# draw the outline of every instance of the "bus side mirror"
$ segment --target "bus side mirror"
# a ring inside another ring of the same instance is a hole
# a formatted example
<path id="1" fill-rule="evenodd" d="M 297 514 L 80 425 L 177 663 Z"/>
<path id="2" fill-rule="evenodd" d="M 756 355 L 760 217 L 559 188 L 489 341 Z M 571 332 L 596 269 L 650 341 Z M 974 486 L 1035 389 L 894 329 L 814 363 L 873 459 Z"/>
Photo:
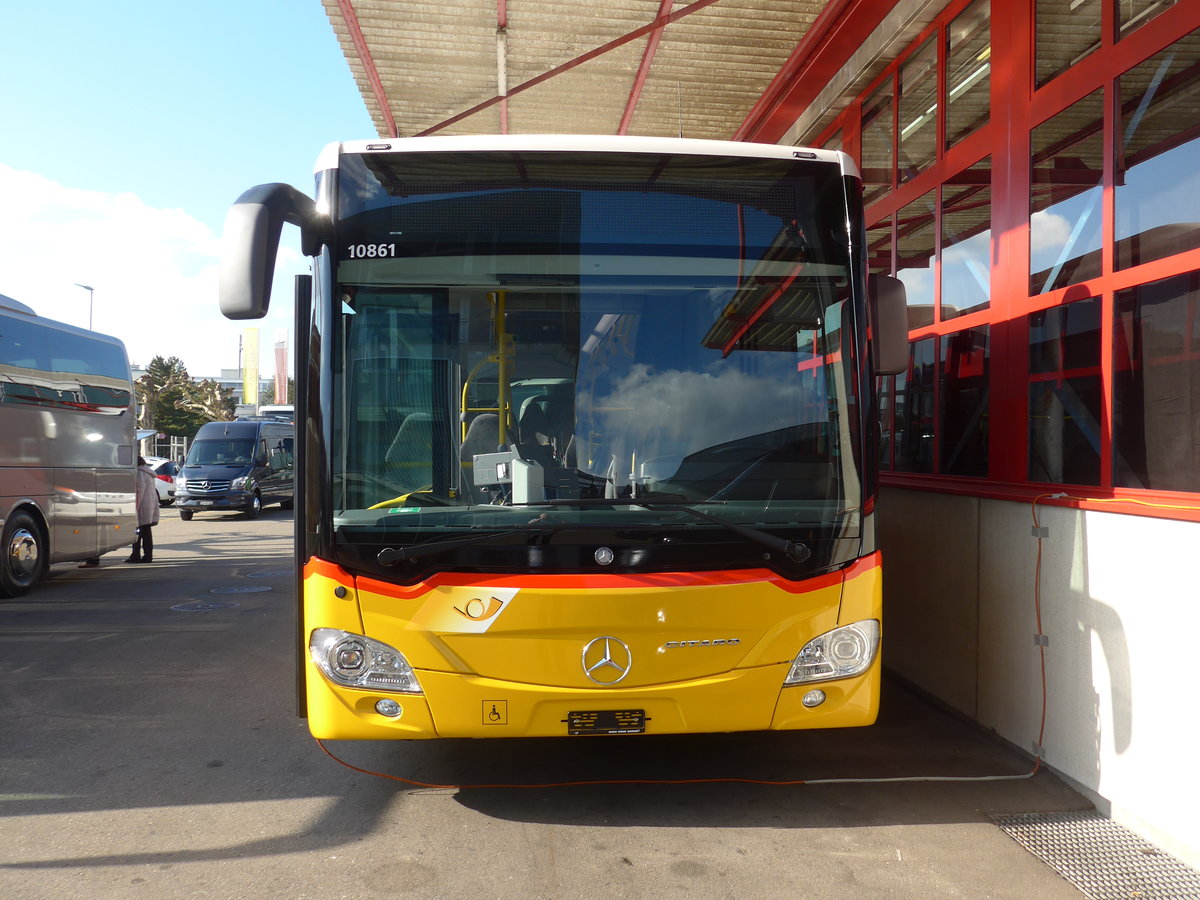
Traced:
<path id="1" fill-rule="evenodd" d="M 268 311 L 276 255 L 283 224 L 287 222 L 301 227 L 302 249 L 306 255 L 317 256 L 328 231 L 328 221 L 317 212 L 315 204 L 309 197 L 289 185 L 276 183 L 256 186 L 243 193 L 227 213 L 224 227 L 219 286 L 220 309 L 230 319 L 262 318 Z"/>
<path id="2" fill-rule="evenodd" d="M 872 349 L 875 375 L 895 375 L 907 370 L 909 359 L 907 301 L 903 282 L 891 276 L 873 274 L 869 276 L 868 291 L 873 337 Z"/>

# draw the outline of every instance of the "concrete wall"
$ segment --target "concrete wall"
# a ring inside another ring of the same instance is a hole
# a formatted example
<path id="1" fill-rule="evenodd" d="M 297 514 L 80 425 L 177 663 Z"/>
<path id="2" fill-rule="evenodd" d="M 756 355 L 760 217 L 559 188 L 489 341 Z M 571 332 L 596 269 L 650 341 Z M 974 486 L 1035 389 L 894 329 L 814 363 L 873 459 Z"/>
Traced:
<path id="1" fill-rule="evenodd" d="M 1046 763 L 1092 796 L 1100 809 L 1194 867 L 1200 868 L 1200 817 L 1186 797 L 1196 798 L 1194 763 L 1200 728 L 1194 695 L 1200 686 L 1195 643 L 1200 631 L 1200 587 L 1197 576 L 1200 524 L 1042 505 L 1037 516 L 1050 535 L 1042 541 L 1041 630 L 1050 639 L 1046 654 L 1048 706 L 1043 746 Z M 1041 665 L 1036 644 L 1035 577 L 1037 550 L 1030 504 L 889 488 L 882 492 L 879 517 L 885 569 L 884 662 L 898 674 L 1031 754 L 1041 726 Z"/>

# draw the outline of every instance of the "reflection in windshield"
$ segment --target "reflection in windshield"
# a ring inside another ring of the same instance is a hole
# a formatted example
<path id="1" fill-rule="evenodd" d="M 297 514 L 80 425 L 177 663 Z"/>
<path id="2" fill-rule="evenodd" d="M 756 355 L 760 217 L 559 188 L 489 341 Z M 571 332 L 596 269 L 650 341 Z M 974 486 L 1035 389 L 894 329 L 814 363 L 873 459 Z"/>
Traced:
<path id="1" fill-rule="evenodd" d="M 206 439 L 193 442 L 184 465 L 247 465 L 253 460 L 255 448 L 254 439 L 233 439 L 215 440 Z"/>
<path id="2" fill-rule="evenodd" d="M 681 522 L 678 504 L 724 504 L 719 517 L 744 524 L 808 523 L 853 532 L 845 517 L 860 505 L 852 409 L 855 387 L 848 321 L 849 282 L 844 215 L 837 217 L 839 173 L 832 164 L 760 159 L 733 181 L 717 162 L 700 172 L 666 158 L 650 171 L 641 159 L 627 171 L 607 160 L 598 171 L 574 155 L 539 181 L 527 167 L 517 187 L 501 176 L 502 163 L 486 159 L 490 181 L 447 171 L 445 156 L 423 184 L 420 154 L 407 154 L 400 191 L 383 155 L 343 165 L 341 257 L 337 271 L 339 350 L 345 365 L 334 392 L 334 501 L 341 522 L 378 523 L 390 532 L 438 521 L 450 529 L 523 527 L 523 521 L 495 521 L 501 510 L 554 501 L 580 501 L 570 512 L 579 521 Z M 632 501 L 589 508 L 584 500 Z"/>

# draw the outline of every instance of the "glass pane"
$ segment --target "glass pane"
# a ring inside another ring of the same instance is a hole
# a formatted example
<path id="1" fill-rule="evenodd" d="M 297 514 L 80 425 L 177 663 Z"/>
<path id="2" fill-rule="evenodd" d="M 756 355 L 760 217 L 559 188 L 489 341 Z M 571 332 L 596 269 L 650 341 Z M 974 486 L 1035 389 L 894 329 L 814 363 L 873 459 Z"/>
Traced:
<path id="1" fill-rule="evenodd" d="M 1032 133 L 1032 185 L 1030 231 L 1031 294 L 1044 293 L 1100 274 L 1102 174 L 1103 162 L 1103 114 L 1102 91 L 1096 91 L 1034 129 Z"/>
<path id="2" fill-rule="evenodd" d="M 1029 450 L 1028 477 L 1030 481 L 1097 485 L 1100 480 L 1100 426 L 1102 390 L 1100 371 L 1101 323 L 1101 304 L 1098 298 L 1091 298 L 1029 316 L 1029 370 L 1030 376 L 1028 424 Z"/>
<path id="3" fill-rule="evenodd" d="M 1200 193 L 1200 172 L 1195 163 L 1200 147 L 1200 63 L 1200 31 L 1194 32 L 1119 77 L 1121 105 L 1121 126 L 1118 138 L 1116 203 L 1116 267 L 1125 268 L 1200 246 L 1200 224 L 1195 199 Z"/>
<path id="4" fill-rule="evenodd" d="M 893 124 L 891 80 L 882 85 L 864 102 L 862 110 L 862 172 L 864 183 L 864 203 L 868 204 L 884 194 L 892 186 L 893 160 Z"/>
<path id="5" fill-rule="evenodd" d="M 1101 0 L 1036 0 L 1036 85 L 1040 87 L 1088 55 L 1100 46 L 1102 5 Z"/>
<path id="6" fill-rule="evenodd" d="M 909 180 L 934 161 L 936 153 L 937 104 L 937 45 L 931 38 L 901 67 L 899 75 L 899 173 L 901 181 Z"/>
<path id="7" fill-rule="evenodd" d="M 1193 272 L 1119 292 L 1115 296 L 1114 482 L 1117 486 L 1195 492 L 1200 491 L 1200 272 Z"/>
<path id="8" fill-rule="evenodd" d="M 934 322 L 934 299 L 935 218 L 936 192 L 930 192 L 902 209 L 897 216 L 897 277 L 904 282 L 907 296 L 910 329 L 926 326 Z"/>
<path id="9" fill-rule="evenodd" d="M 1174 5 L 1177 0 L 1118 0 L 1118 11 L 1121 35 L 1123 36 L 1156 16 L 1164 10 Z"/>
<path id="10" fill-rule="evenodd" d="M 935 338 L 930 338 L 913 343 L 910 347 L 910 366 L 907 375 L 896 375 L 895 426 L 897 443 L 894 465 L 897 471 L 933 473 L 934 404 L 934 380 L 936 371 Z"/>
<path id="11" fill-rule="evenodd" d="M 987 326 L 943 336 L 940 393 L 939 442 L 940 452 L 939 471 L 943 474 L 986 477 L 988 470 L 988 406 L 989 330 Z"/>
<path id="12" fill-rule="evenodd" d="M 868 271 L 873 274 L 891 275 L 894 271 L 892 260 L 892 219 L 889 217 L 867 229 L 868 254 L 867 252 Z"/>
<path id="13" fill-rule="evenodd" d="M 950 179 L 943 185 L 941 277 L 942 281 L 941 298 L 942 319 L 946 319 L 986 309 L 990 298 L 990 253 L 991 161 L 989 157 Z"/>
<path id="14" fill-rule="evenodd" d="M 877 397 L 880 434 L 879 457 L 881 469 L 888 470 L 894 468 L 893 458 L 895 440 L 893 415 L 899 394 L 903 391 L 904 375 L 877 377 Z M 868 259 L 868 271 L 872 274 L 891 275 L 894 271 L 892 260 L 892 217 L 887 218 L 867 228 Z"/>
<path id="15" fill-rule="evenodd" d="M 897 376 L 882 376 L 877 378 L 877 398 L 880 441 L 879 446 L 879 465 L 882 470 L 890 470 L 894 468 L 893 456 L 894 442 L 894 427 L 893 414 L 896 403 L 897 387 Z M 900 381 L 901 388 L 904 381 Z"/>
<path id="16" fill-rule="evenodd" d="M 950 146 L 988 121 L 990 105 L 990 0 L 977 0 L 951 23 L 947 30 L 947 75 L 946 146 Z"/>

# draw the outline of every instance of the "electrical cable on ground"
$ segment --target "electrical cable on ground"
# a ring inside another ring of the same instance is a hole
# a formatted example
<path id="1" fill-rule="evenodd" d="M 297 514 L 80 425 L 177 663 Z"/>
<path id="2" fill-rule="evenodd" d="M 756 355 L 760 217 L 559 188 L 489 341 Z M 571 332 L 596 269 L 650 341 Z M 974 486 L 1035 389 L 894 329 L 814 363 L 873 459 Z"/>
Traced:
<path id="1" fill-rule="evenodd" d="M 423 789 L 463 790 L 494 789 L 541 789 L 579 787 L 627 785 L 649 785 L 664 786 L 718 784 L 741 784 L 765 786 L 788 786 L 838 784 L 912 783 L 917 782 L 969 782 L 1025 780 L 1034 776 L 1039 769 L 1038 760 L 1029 772 L 1016 774 L 975 776 L 916 776 L 845 778 L 789 779 L 776 780 L 729 776 L 725 777 L 670 779 L 664 778 L 636 779 L 630 778 L 583 780 L 535 783 L 431 783 L 362 768 L 342 760 L 326 747 L 321 739 L 314 739 L 325 754 L 347 768 L 360 773 L 398 782 Z"/>

